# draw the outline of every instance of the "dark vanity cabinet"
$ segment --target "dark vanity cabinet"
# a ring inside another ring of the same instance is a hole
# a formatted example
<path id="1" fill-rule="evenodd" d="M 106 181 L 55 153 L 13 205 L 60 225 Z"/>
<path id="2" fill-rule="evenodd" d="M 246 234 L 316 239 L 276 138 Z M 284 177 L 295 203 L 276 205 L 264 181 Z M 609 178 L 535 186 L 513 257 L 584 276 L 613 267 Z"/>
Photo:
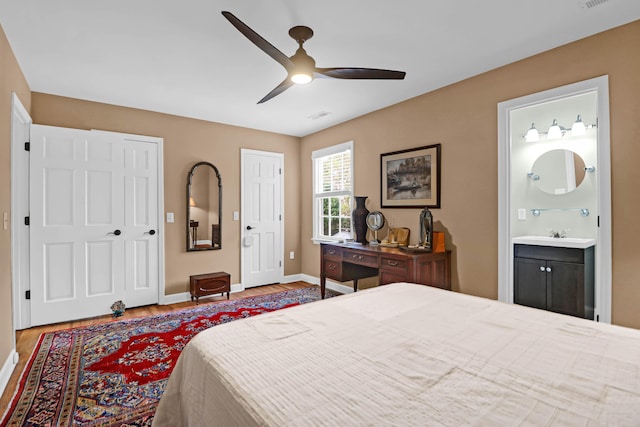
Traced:
<path id="1" fill-rule="evenodd" d="M 514 303 L 589 319 L 594 319 L 594 246 L 587 249 L 514 244 Z"/>

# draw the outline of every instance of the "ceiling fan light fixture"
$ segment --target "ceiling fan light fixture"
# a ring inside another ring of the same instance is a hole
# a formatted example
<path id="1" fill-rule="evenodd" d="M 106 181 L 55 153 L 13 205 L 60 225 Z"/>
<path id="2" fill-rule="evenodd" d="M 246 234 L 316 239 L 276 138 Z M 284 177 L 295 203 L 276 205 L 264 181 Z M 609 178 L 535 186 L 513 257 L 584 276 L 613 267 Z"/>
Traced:
<path id="1" fill-rule="evenodd" d="M 306 84 L 310 83 L 313 79 L 312 75 L 309 73 L 301 71 L 302 72 L 297 72 L 292 74 L 290 78 L 293 83 L 298 84 Z"/>

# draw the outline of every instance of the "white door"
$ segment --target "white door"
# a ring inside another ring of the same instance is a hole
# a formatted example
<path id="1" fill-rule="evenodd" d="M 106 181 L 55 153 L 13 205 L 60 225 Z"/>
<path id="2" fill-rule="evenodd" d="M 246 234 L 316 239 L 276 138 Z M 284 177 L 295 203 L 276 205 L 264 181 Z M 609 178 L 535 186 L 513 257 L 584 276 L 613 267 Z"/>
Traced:
<path id="1" fill-rule="evenodd" d="M 283 277 L 283 242 L 282 219 L 283 205 L 282 192 L 283 180 L 282 175 L 283 155 L 279 153 L 273 153 L 242 149 L 241 154 L 242 162 L 241 166 L 242 182 L 241 186 L 242 200 L 242 219 L 241 223 L 242 231 L 242 283 L 245 288 L 250 287 L 280 282 Z"/>
<path id="2" fill-rule="evenodd" d="M 123 300 L 128 307 L 157 301 L 157 233 L 148 234 L 157 227 L 156 179 L 148 179 L 154 172 L 157 150 L 142 147 L 115 134 L 33 125 L 31 129 L 30 168 L 30 256 L 31 326 L 96 316 L 109 313 L 111 304 L 117 300 Z M 143 296 L 138 298 L 138 289 Z"/>

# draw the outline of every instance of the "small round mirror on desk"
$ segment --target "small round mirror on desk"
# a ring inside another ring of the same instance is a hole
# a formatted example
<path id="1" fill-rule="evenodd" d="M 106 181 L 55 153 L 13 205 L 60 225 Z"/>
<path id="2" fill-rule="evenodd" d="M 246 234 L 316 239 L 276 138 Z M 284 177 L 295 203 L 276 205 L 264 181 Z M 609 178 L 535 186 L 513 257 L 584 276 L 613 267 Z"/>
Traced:
<path id="1" fill-rule="evenodd" d="M 371 245 L 377 245 L 381 242 L 378 239 L 377 232 L 383 228 L 385 221 L 384 217 L 382 213 L 378 211 L 372 211 L 367 215 L 366 220 L 367 227 L 374 233 L 374 238 L 368 243 Z"/>

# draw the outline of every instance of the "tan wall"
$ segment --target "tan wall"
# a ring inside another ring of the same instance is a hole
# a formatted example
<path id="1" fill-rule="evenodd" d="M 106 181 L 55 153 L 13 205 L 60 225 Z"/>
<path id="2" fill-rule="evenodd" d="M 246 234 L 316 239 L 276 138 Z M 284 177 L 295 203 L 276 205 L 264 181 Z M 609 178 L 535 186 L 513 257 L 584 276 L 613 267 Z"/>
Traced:
<path id="1" fill-rule="evenodd" d="M 446 244 L 453 252 L 453 289 L 462 292 L 497 299 L 498 259 L 497 104 L 502 101 L 602 75 L 609 74 L 610 87 L 613 223 L 613 323 L 640 328 L 640 317 L 637 306 L 640 302 L 640 274 L 637 268 L 640 250 L 637 240 L 640 236 L 638 185 L 640 181 L 640 59 L 640 20 L 627 25 L 538 55 L 455 84 L 303 138 L 300 158 L 304 172 L 301 177 L 303 273 L 319 275 L 319 247 L 310 242 L 312 230 L 310 157 L 313 150 L 350 140 L 355 141 L 355 194 L 369 196 L 367 207 L 371 210 L 380 208 L 380 153 L 438 143 L 442 144 L 442 208 L 433 210 L 436 230 L 446 231 Z M 410 227 L 414 242 L 417 234 L 419 209 L 383 209 L 383 213 L 394 220 L 394 225 Z"/>
<path id="2" fill-rule="evenodd" d="M 5 213 L 10 216 L 11 208 L 11 116 L 12 91 L 16 93 L 24 107 L 29 111 L 31 104 L 31 92 L 9 45 L 3 30 L 0 27 L 0 224 L 3 220 L 2 218 Z M 0 367 L 4 364 L 14 345 L 12 322 L 11 255 L 10 223 L 6 231 L 3 226 L 0 226 Z"/>
<path id="3" fill-rule="evenodd" d="M 32 96 L 32 115 L 33 123 L 81 129 L 97 129 L 153 136 L 164 138 L 164 212 L 175 212 L 175 224 L 165 224 L 165 250 L 166 294 L 187 292 L 189 275 L 220 271 L 231 273 L 231 283 L 240 283 L 240 222 L 232 221 L 232 212 L 240 210 L 240 149 L 245 148 L 284 153 L 285 195 L 285 243 L 284 252 L 295 251 L 299 254 L 300 224 L 298 212 L 300 188 L 299 179 L 299 138 L 152 112 L 67 98 L 34 92 Z M 213 251 L 186 252 L 186 196 L 187 178 L 190 168 L 199 161 L 209 161 L 220 170 L 223 189 L 223 202 L 222 249 Z M 284 275 L 300 273 L 300 257 L 291 261 L 287 255 L 284 260 Z"/>

